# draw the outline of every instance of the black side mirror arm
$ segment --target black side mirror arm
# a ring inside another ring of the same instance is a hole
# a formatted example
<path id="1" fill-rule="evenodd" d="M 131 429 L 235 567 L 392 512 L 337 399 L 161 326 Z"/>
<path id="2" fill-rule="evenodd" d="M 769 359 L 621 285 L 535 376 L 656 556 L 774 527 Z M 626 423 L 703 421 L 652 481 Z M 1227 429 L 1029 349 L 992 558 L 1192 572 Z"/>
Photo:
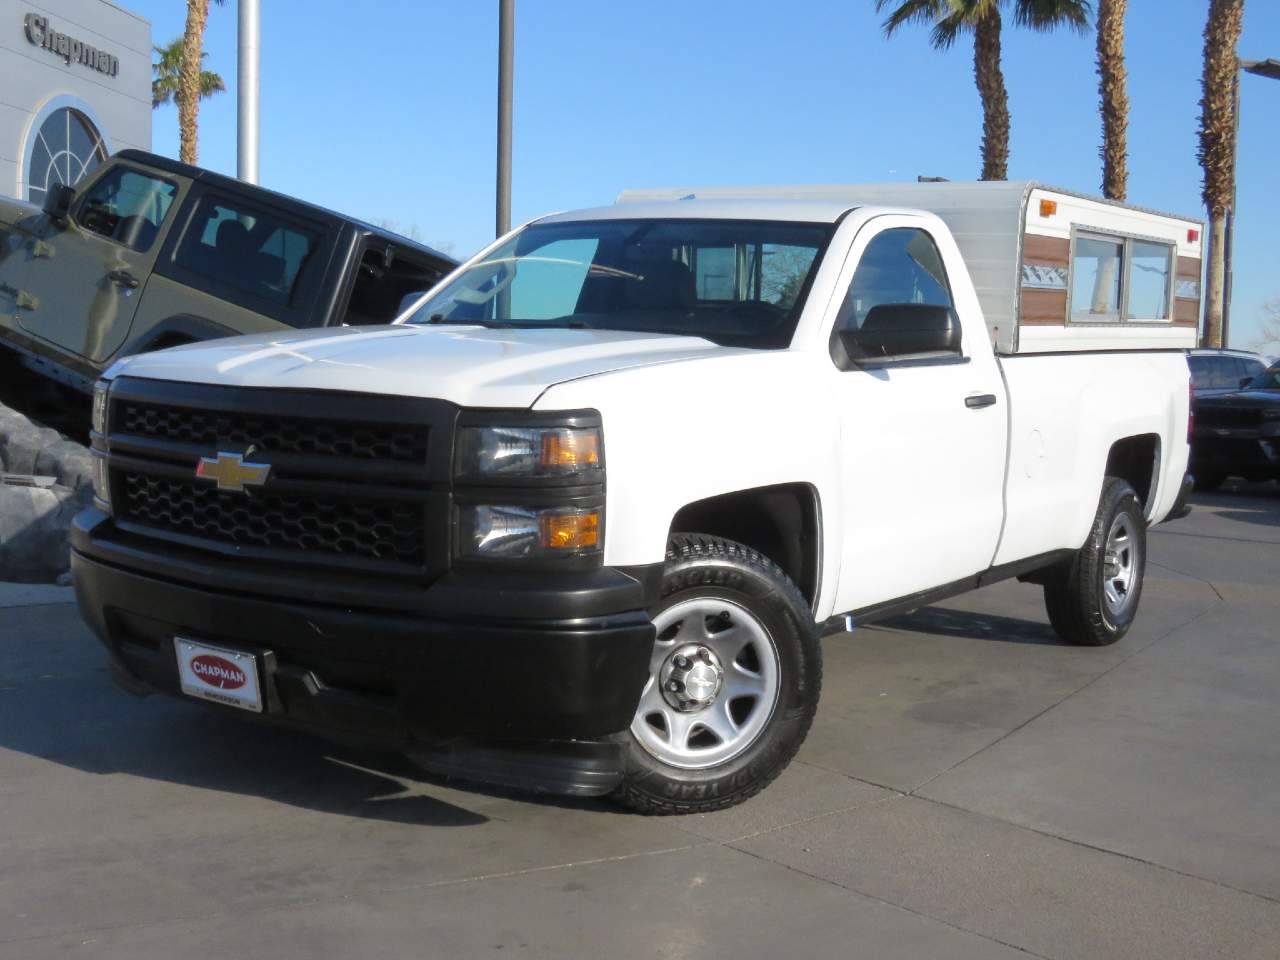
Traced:
<path id="1" fill-rule="evenodd" d="M 49 188 L 46 194 L 43 210 L 49 217 L 52 224 L 59 229 L 65 229 L 68 224 L 70 209 L 75 198 L 75 189 L 65 184 L 56 184 Z"/>

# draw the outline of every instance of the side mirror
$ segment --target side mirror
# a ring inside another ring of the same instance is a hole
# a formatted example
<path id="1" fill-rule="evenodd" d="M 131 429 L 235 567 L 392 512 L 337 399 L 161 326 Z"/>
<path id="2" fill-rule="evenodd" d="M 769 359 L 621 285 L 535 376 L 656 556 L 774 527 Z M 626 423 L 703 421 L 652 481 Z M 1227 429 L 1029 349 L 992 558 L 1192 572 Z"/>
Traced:
<path id="1" fill-rule="evenodd" d="M 954 311 L 949 307 L 926 304 L 903 303 L 877 305 L 870 310 L 859 329 L 839 331 L 838 338 L 848 361 L 853 364 L 886 359 L 934 355 L 959 354 L 961 350 L 961 328 Z"/>
<path id="2" fill-rule="evenodd" d="M 1253 377 L 1247 376 L 1240 379 L 1239 384 L 1239 388 L 1243 389 L 1248 387 L 1253 381 Z"/>
<path id="3" fill-rule="evenodd" d="M 47 190 L 44 201 L 43 210 L 56 226 L 64 227 L 67 222 L 71 205 L 75 197 L 75 190 L 70 186 L 63 184 L 57 184 L 52 186 Z"/>

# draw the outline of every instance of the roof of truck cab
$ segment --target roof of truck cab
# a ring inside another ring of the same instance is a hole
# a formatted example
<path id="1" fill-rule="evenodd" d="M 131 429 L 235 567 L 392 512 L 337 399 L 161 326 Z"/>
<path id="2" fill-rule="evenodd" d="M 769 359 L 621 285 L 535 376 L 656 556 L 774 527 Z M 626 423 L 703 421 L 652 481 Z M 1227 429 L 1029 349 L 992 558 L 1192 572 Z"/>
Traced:
<path id="1" fill-rule="evenodd" d="M 350 223 L 369 233 L 393 240 L 397 244 L 438 259 L 450 265 L 456 266 L 458 262 L 456 258 L 388 229 L 291 196 L 198 167 L 145 151 L 129 148 L 117 152 L 114 156 L 188 178 L 214 184 L 239 192 L 255 193 L 285 203 L 310 209 L 324 215 Z"/>
<path id="2" fill-rule="evenodd" d="M 834 223 L 853 206 L 846 202 L 784 199 L 729 198 L 721 199 L 690 198 L 653 201 L 629 202 L 579 210 L 567 211 L 540 218 L 539 223 L 575 222 L 593 220 L 648 219 L 727 219 L 821 223 Z"/>

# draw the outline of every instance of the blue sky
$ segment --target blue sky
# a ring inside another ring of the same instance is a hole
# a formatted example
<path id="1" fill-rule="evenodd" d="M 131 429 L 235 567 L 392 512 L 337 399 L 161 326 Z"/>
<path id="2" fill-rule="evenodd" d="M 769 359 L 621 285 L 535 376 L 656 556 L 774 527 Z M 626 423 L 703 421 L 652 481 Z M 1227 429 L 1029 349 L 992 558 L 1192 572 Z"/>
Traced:
<path id="1" fill-rule="evenodd" d="M 910 27 L 890 41 L 882 36 L 872 0 L 648 0 L 630 3 L 581 0 L 517 0 L 513 213 L 516 222 L 554 210 L 608 203 L 623 188 L 687 183 L 725 184 L 910 180 L 920 173 L 969 180 L 979 172 L 980 111 L 967 41 L 943 55 L 928 48 L 926 30 Z M 300 2 L 263 2 L 261 179 L 265 185 L 367 219 L 388 221 L 462 257 L 493 236 L 497 0 L 407 0 L 355 5 L 339 0 Z M 1130 0 L 1127 44 L 1130 100 L 1130 201 L 1203 217 L 1196 149 L 1203 22 L 1208 0 Z M 1101 174 L 1093 35 L 1033 35 L 1006 22 L 1004 52 L 1013 121 L 1010 174 L 1096 194 Z M 1243 88 L 1233 345 L 1255 341 L 1264 302 L 1280 296 L 1280 82 L 1246 75 Z M 210 66 L 228 80 L 228 92 L 204 103 L 201 114 L 201 165 L 234 174 L 236 7 L 234 0 L 211 10 L 207 39 Z M 1239 53 L 1247 59 L 1280 58 L 1280 3 L 1250 0 Z M 182 0 L 123 0 L 152 22 L 156 44 L 181 34 L 186 9 Z M 176 110 L 156 111 L 153 148 L 177 156 Z"/>

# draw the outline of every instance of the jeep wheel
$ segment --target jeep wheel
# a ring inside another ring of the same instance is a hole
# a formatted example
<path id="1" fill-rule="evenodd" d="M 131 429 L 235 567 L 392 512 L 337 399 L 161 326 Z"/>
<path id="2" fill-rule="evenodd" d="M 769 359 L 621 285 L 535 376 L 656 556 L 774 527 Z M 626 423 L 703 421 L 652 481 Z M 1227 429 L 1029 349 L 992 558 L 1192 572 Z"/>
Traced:
<path id="1" fill-rule="evenodd" d="M 1098 646 L 1112 644 L 1124 636 L 1136 616 L 1144 578 L 1146 553 L 1146 520 L 1134 488 L 1124 480 L 1110 477 L 1105 480 L 1099 506 L 1087 541 L 1070 563 L 1052 574 L 1044 583 L 1045 602 L 1051 624 L 1060 637 L 1073 644 Z"/>
<path id="2" fill-rule="evenodd" d="M 776 564 L 743 545 L 713 536 L 674 535 L 668 546 L 661 601 L 652 614 L 657 631 L 649 678 L 630 729 L 626 734 L 626 773 L 614 799 L 637 811 L 656 814 L 697 813 L 729 807 L 758 793 L 786 767 L 804 740 L 815 713 L 821 685 L 821 654 L 811 614 L 798 589 Z"/>

